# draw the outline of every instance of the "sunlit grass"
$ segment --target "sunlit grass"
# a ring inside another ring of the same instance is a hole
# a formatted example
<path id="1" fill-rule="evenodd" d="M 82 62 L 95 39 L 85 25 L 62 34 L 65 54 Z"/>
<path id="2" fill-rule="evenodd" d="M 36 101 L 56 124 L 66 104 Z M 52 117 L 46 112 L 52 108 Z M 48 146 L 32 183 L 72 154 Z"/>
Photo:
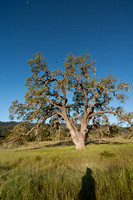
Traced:
<path id="1" fill-rule="evenodd" d="M 10 200 L 8 199 L 16 200 L 51 199 L 66 200 L 90 199 L 107 200 L 121 200 L 119 199 L 128 200 L 132 199 L 133 191 L 133 143 L 121 144 L 89 144 L 86 146 L 86 150 L 75 150 L 75 145 L 66 146 L 61 144 L 55 146 L 56 143 L 46 142 L 42 144 L 30 144 L 30 146 L 13 149 L 0 149 L 0 196 L 2 200 Z"/>

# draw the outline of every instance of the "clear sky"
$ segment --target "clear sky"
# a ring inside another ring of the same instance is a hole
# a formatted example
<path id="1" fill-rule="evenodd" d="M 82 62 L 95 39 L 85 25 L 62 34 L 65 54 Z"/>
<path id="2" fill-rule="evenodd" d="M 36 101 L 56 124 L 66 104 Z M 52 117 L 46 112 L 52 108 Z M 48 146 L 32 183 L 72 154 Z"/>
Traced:
<path id="1" fill-rule="evenodd" d="M 0 0 L 0 121 L 9 121 L 8 116 L 9 115 L 8 110 L 12 102 L 17 99 L 21 102 L 23 102 L 25 92 L 27 89 L 24 85 L 28 76 L 30 76 L 30 67 L 27 63 L 34 53 L 39 52 L 46 56 L 48 62 L 52 69 L 59 68 L 63 68 L 65 56 L 71 52 L 75 55 L 83 54 L 86 48 L 88 51 L 96 61 L 97 70 L 96 74 L 98 77 L 103 76 L 108 73 L 111 73 L 121 81 L 130 83 L 131 87 L 131 91 L 129 94 L 130 99 L 125 106 L 126 111 L 133 111 L 133 0 L 30 0 L 28 6 L 24 0 Z"/>

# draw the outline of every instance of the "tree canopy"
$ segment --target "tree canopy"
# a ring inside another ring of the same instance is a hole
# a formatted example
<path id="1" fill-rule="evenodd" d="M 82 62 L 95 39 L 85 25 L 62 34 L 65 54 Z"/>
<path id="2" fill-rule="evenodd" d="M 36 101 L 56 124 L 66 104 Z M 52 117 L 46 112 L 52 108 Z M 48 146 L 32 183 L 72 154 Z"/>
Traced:
<path id="1" fill-rule="evenodd" d="M 55 122 L 58 122 L 64 120 L 66 123 L 67 127 L 70 131 L 72 139 L 75 144 L 77 149 L 81 149 L 85 148 L 84 141 L 85 135 L 88 131 L 87 126 L 90 120 L 96 123 L 98 118 L 102 118 L 108 123 L 108 114 L 116 115 L 120 119 L 129 123 L 132 124 L 133 112 L 125 113 L 122 106 L 112 106 L 111 103 L 114 99 L 118 100 L 120 103 L 124 103 L 127 98 L 126 92 L 130 90 L 130 86 L 129 83 L 123 83 L 125 82 L 118 83 L 118 79 L 111 74 L 110 74 L 103 78 L 99 79 L 95 78 L 96 67 L 95 66 L 95 61 L 90 59 L 92 58 L 86 51 L 83 55 L 77 56 L 70 54 L 66 57 L 64 66 L 64 70 L 59 69 L 57 70 L 50 71 L 48 64 L 45 60 L 45 57 L 42 57 L 41 53 L 34 54 L 34 58 L 29 60 L 28 63 L 31 67 L 32 74 L 27 80 L 25 85 L 28 86 L 28 90 L 25 95 L 25 102 L 20 104 L 17 100 L 13 102 L 9 109 L 10 115 L 10 119 L 14 119 L 14 116 L 25 121 L 38 121 L 38 125 L 34 128 L 37 130 L 40 124 L 44 122 L 49 118 Z M 81 126 L 79 131 L 75 125 L 78 122 Z M 72 96 L 72 99 L 70 100 L 69 96 Z"/>

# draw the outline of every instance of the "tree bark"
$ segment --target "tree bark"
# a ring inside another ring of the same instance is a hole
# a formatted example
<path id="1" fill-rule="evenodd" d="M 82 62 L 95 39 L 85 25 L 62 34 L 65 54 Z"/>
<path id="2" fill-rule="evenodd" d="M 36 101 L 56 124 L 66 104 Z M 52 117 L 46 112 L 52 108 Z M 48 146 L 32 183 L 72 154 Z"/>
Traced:
<path id="1" fill-rule="evenodd" d="M 74 138 L 72 133 L 71 135 L 72 139 L 72 140 L 76 146 L 76 149 L 83 150 L 85 149 L 85 137 L 83 133 L 76 131 L 75 130 L 74 136 Z M 71 133 L 71 131 L 69 132 Z"/>
<path id="2" fill-rule="evenodd" d="M 75 146 L 76 144 L 76 149 L 81 150 L 85 150 L 85 140 L 83 138 L 79 138 L 77 142 L 76 140 Z"/>
<path id="3" fill-rule="evenodd" d="M 81 126 L 81 130 L 79 132 L 76 127 L 67 115 L 64 114 L 62 115 L 66 123 L 68 129 L 69 129 L 73 143 L 76 145 L 76 149 L 85 149 L 85 134 L 87 133 L 88 129 L 86 128 L 86 124 L 83 124 L 82 122 Z"/>

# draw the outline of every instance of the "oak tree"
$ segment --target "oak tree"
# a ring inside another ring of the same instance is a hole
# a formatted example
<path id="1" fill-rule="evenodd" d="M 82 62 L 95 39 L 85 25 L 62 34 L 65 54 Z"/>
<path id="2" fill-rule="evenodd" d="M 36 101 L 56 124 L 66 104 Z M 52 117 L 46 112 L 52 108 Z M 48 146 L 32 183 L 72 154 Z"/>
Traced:
<path id="1" fill-rule="evenodd" d="M 28 64 L 31 66 L 31 76 L 27 79 L 26 86 L 28 86 L 28 90 L 25 95 L 25 102 L 20 104 L 17 100 L 13 102 L 9 109 L 10 115 L 10 119 L 13 119 L 16 115 L 18 120 L 21 118 L 25 121 L 36 121 L 39 123 L 29 131 L 22 134 L 29 135 L 34 129 L 38 135 L 38 127 L 48 119 L 53 120 L 57 123 L 64 120 L 70 132 L 72 140 L 76 146 L 76 149 L 85 149 L 85 136 L 88 131 L 88 123 L 91 121 L 95 123 L 99 118 L 103 118 L 108 123 L 108 114 L 112 114 L 118 117 L 118 118 L 131 124 L 133 124 L 131 120 L 133 116 L 133 113 L 124 113 L 122 106 L 116 107 L 111 105 L 112 100 L 116 99 L 122 103 L 124 103 L 127 98 L 125 92 L 129 91 L 129 84 L 124 82 L 118 83 L 118 79 L 112 75 L 108 75 L 100 80 L 95 78 L 95 74 L 96 70 L 95 65 L 95 61 L 90 59 L 91 57 L 86 51 L 83 55 L 77 56 L 70 54 L 66 57 L 64 66 L 64 70 L 59 69 L 57 70 L 50 71 L 48 64 L 45 60 L 45 57 L 42 57 L 41 53 L 34 54 L 34 58 L 29 60 Z M 76 123 L 80 123 L 80 131 L 78 127 L 77 129 Z"/>

